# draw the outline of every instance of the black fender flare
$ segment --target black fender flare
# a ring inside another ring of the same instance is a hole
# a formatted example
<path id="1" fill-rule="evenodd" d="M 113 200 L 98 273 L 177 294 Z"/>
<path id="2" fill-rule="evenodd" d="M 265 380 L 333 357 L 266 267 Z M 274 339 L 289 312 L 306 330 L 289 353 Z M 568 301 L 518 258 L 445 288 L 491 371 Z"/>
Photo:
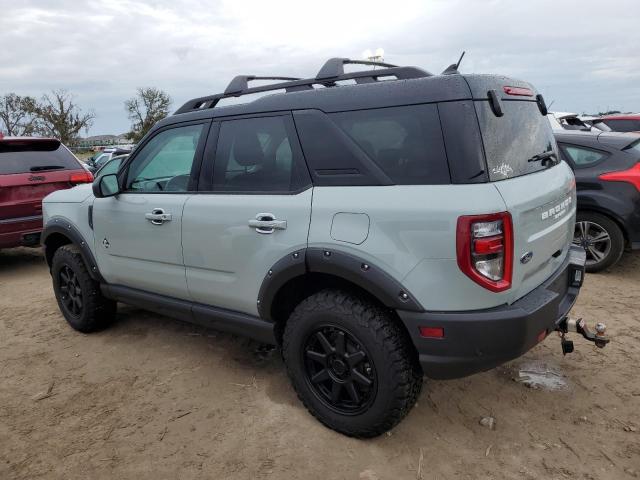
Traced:
<path id="1" fill-rule="evenodd" d="M 424 308 L 412 294 L 401 283 L 379 267 L 352 254 L 330 248 L 319 248 L 312 247 L 296 251 L 279 260 L 266 274 L 260 287 L 258 299 L 258 310 L 261 317 L 271 321 L 271 309 L 275 298 L 282 286 L 291 280 L 309 273 L 322 273 L 335 276 L 354 284 L 366 291 L 387 307 L 396 310 L 403 310 L 415 312 L 423 312 Z"/>
<path id="2" fill-rule="evenodd" d="M 69 239 L 72 244 L 78 247 L 91 277 L 100 283 L 104 283 L 104 279 L 100 273 L 96 260 L 86 240 L 77 228 L 68 220 L 63 217 L 56 216 L 51 218 L 44 227 L 41 237 L 41 243 L 44 249 L 47 265 L 51 268 L 50 260 L 54 255 L 50 252 L 51 246 L 47 240 L 54 234 L 59 234 Z"/>

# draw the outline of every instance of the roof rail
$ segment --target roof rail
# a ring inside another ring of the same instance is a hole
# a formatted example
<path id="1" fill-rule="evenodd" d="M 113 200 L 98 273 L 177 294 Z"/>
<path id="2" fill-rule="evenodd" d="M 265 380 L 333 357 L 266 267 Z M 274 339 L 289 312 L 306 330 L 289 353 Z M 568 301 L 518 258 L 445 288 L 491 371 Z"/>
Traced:
<path id="1" fill-rule="evenodd" d="M 345 74 L 344 69 L 344 64 L 356 64 L 376 66 L 380 66 L 390 68 L 396 67 L 398 66 L 382 62 L 366 60 L 354 60 L 346 58 L 331 58 L 324 64 L 318 73 L 315 78 L 318 80 L 328 79 L 340 76 Z"/>
<path id="2" fill-rule="evenodd" d="M 300 80 L 300 78 L 293 77 L 271 76 L 252 76 L 240 75 L 235 77 L 234 77 L 225 90 L 224 95 L 235 95 L 240 94 L 244 91 L 248 89 L 248 82 L 258 80 L 284 80 L 291 81 Z"/>
<path id="3" fill-rule="evenodd" d="M 286 92 L 290 92 L 313 89 L 313 85 L 322 85 L 326 87 L 334 87 L 341 81 L 354 79 L 357 84 L 374 83 L 381 77 L 396 77 L 396 79 L 406 79 L 427 77 L 433 74 L 416 67 L 401 67 L 386 63 L 363 60 L 352 60 L 344 58 L 332 58 L 325 63 L 315 78 L 305 79 L 300 79 L 292 77 L 270 76 L 267 77 L 244 75 L 234 77 L 223 93 L 193 99 L 188 101 L 174 113 L 179 114 L 196 110 L 212 108 L 223 98 L 234 97 L 251 94 L 284 89 Z M 381 70 L 369 70 L 344 73 L 344 64 L 358 64 L 380 66 L 386 67 Z M 250 88 L 247 82 L 256 80 L 283 80 L 285 81 Z"/>

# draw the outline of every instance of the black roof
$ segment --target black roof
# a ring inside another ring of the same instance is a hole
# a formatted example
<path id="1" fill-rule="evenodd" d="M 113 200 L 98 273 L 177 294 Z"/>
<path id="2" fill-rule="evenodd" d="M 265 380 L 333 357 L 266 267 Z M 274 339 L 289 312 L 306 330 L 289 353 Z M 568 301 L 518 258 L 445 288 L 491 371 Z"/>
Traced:
<path id="1" fill-rule="evenodd" d="M 446 101 L 487 98 L 487 89 L 496 88 L 497 84 L 529 88 L 535 92 L 530 84 L 505 77 L 493 75 L 461 75 L 455 70 L 447 69 L 444 74 L 434 75 L 417 67 L 400 67 L 385 63 L 353 60 L 342 58 L 333 58 L 326 62 L 315 77 L 307 79 L 277 76 L 273 77 L 263 77 L 243 75 L 234 78 L 223 93 L 196 98 L 187 102 L 172 115 L 159 122 L 158 127 L 177 122 L 249 114 L 308 109 L 317 109 L 328 113 L 332 112 Z M 271 91 L 275 93 L 240 105 L 217 106 L 221 99 Z M 382 67 L 378 69 L 344 73 L 344 66 L 348 64 L 361 64 Z M 285 80 L 277 83 L 250 88 L 248 83 L 255 80 Z M 498 95 L 504 95 L 501 86 Z"/>

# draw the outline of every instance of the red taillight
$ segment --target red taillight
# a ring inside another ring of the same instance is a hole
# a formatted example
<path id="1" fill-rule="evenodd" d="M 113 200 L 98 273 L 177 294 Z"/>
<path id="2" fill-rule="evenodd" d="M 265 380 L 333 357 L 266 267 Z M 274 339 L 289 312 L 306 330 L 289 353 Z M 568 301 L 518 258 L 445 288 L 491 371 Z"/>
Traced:
<path id="1" fill-rule="evenodd" d="M 505 86 L 504 85 L 503 89 L 506 94 L 516 96 L 533 96 L 533 91 L 528 88 L 521 87 Z"/>
<path id="2" fill-rule="evenodd" d="M 634 185 L 637 190 L 640 191 L 640 163 L 636 163 L 632 168 L 626 170 L 606 173 L 599 176 L 601 180 L 609 181 L 613 181 L 624 182 Z"/>
<path id="3" fill-rule="evenodd" d="M 511 288 L 513 265 L 513 229 L 511 215 L 507 212 L 494 213 L 496 214 L 464 216 L 458 218 L 456 244 L 458 265 L 462 272 L 478 284 L 494 292 L 500 292 Z"/>
<path id="4" fill-rule="evenodd" d="M 423 327 L 419 327 L 420 335 L 425 338 L 437 338 L 439 339 L 444 338 L 444 329 L 441 327 L 427 327 L 421 326 Z"/>
<path id="5" fill-rule="evenodd" d="M 86 171 L 82 172 L 74 173 L 71 173 L 69 178 L 69 182 L 74 185 L 84 183 L 89 183 L 93 182 L 93 176 L 90 172 Z"/>

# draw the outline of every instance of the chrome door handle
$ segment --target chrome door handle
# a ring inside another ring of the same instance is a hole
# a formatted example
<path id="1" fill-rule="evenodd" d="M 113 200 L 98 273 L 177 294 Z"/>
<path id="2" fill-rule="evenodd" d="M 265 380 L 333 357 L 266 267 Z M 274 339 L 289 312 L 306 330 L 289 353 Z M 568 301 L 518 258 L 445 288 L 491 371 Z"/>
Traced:
<path id="1" fill-rule="evenodd" d="M 151 213 L 146 213 L 145 218 L 153 224 L 156 225 L 161 225 L 165 222 L 172 221 L 172 214 L 163 212 L 165 211 L 161 208 L 154 208 Z"/>
<path id="2" fill-rule="evenodd" d="M 287 224 L 286 220 L 277 220 L 273 214 L 269 213 L 260 213 L 256 215 L 255 219 L 250 219 L 248 222 L 249 227 L 255 228 L 257 233 L 265 234 L 269 234 L 273 233 L 275 229 L 283 230 L 287 228 Z"/>

